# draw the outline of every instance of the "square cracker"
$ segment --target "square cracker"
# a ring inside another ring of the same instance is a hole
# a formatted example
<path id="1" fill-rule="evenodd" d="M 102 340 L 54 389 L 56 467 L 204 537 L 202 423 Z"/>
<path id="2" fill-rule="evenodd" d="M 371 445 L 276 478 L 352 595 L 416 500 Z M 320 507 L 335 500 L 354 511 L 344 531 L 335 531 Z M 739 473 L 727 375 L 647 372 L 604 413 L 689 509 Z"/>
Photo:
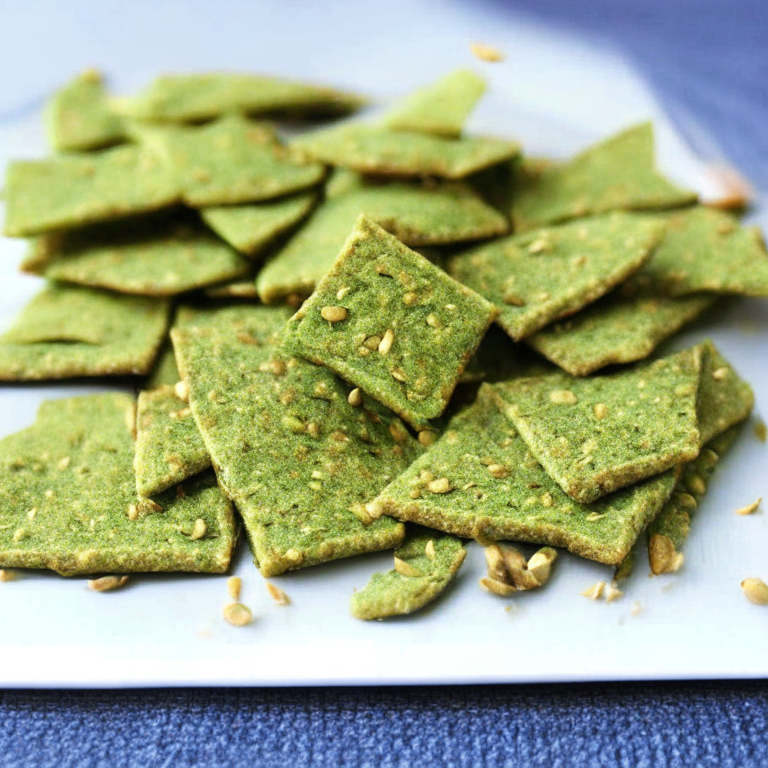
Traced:
<path id="1" fill-rule="evenodd" d="M 465 559 L 466 551 L 461 541 L 456 537 L 434 530 L 425 529 L 419 526 L 408 526 L 405 541 L 395 549 L 395 558 L 407 564 L 408 575 L 396 569 L 383 573 L 375 573 L 366 586 L 352 595 L 350 606 L 352 615 L 358 619 L 371 620 L 413 613 L 436 599 L 445 589 L 454 577 Z"/>
<path id="2" fill-rule="evenodd" d="M 376 126 L 357 123 L 336 126 L 296 139 L 292 145 L 315 160 L 364 173 L 401 177 L 416 176 L 433 176 L 451 179 L 459 179 L 496 164 L 516 157 L 519 153 L 519 145 L 514 142 L 488 137 L 471 137 L 452 139 L 411 131 L 392 131 Z"/>
<path id="3" fill-rule="evenodd" d="M 652 124 L 647 122 L 624 130 L 588 148 L 568 162 L 520 176 L 514 191 L 511 212 L 514 228 L 518 232 L 565 220 L 619 209 L 628 210 L 643 210 L 673 208 L 693 203 L 698 198 L 694 192 L 678 188 L 662 177 L 654 167 L 654 141 Z"/>
<path id="4" fill-rule="evenodd" d="M 237 534 L 232 507 L 216 485 L 213 475 L 203 476 L 157 498 L 154 502 L 143 502 L 136 496 L 136 480 L 133 472 L 135 400 L 126 394 L 107 393 L 44 402 L 34 425 L 0 441 L 0 463 L 3 467 L 3 479 L 0 483 L 0 567 L 47 568 L 64 575 L 164 571 L 184 571 L 222 573 L 227 570 Z"/>
<path id="5" fill-rule="evenodd" d="M 429 420 L 441 415 L 467 363 L 471 358 L 495 315 L 495 308 L 476 293 L 463 286 L 365 217 L 360 217 L 333 267 L 290 321 L 284 343 L 292 350 L 312 361 L 326 366 L 397 413 L 417 429 L 427 426 Z M 329 319 L 329 311 L 338 313 L 337 321 Z"/>
<path id="6" fill-rule="evenodd" d="M 531 451 L 565 492 L 581 503 L 590 503 L 604 495 L 691 460 L 698 455 L 700 438 L 696 406 L 701 370 L 701 348 L 695 347 L 677 354 L 631 370 L 605 376 L 574 378 L 561 373 L 506 382 L 496 385 L 495 391 L 505 412 L 510 417 Z"/>
<path id="7" fill-rule="evenodd" d="M 508 539 L 564 547 L 575 554 L 614 566 L 623 561 L 641 532 L 659 511 L 674 489 L 676 474 L 670 471 L 616 492 L 588 505 L 576 503 L 554 482 L 528 449 L 512 423 L 496 406 L 492 385 L 483 384 L 475 403 L 454 417 L 441 438 L 378 496 L 377 501 L 387 515 L 446 531 L 459 536 L 498 540 Z"/>
<path id="8" fill-rule="evenodd" d="M 574 313 L 597 299 L 638 270 L 648 259 L 663 234 L 663 225 L 640 216 L 622 212 L 613 212 L 498 240 L 455 256 L 448 264 L 448 273 L 495 304 L 500 310 L 496 321 L 514 340 L 521 340 L 553 321 Z"/>
<path id="9" fill-rule="evenodd" d="M 172 205 L 180 200 L 180 189 L 168 165 L 155 152 L 133 145 L 127 145 L 92 153 L 63 155 L 36 161 L 14 161 L 9 164 L 6 175 L 6 207 L 5 234 L 14 237 L 30 236 L 52 230 L 65 229 L 156 210 Z"/>
<path id="10" fill-rule="evenodd" d="M 28 303 L 12 327 L 0 337 L 0 381 L 12 381 L 58 379 L 81 376 L 144 375 L 150 371 L 167 328 L 170 309 L 168 301 L 144 297 L 117 294 L 83 287 L 51 284 Z"/>
<path id="11" fill-rule="evenodd" d="M 221 484 L 241 512 L 257 566 L 265 576 L 366 552 L 389 548 L 401 543 L 404 533 L 403 525 L 385 517 L 374 518 L 363 506 L 410 463 L 420 449 L 398 418 L 367 397 L 356 407 L 349 403 L 349 388 L 328 370 L 295 358 L 273 356 L 272 350 L 252 345 L 232 331 L 214 327 L 173 329 L 172 336 L 179 367 L 190 392 L 190 404 Z"/>

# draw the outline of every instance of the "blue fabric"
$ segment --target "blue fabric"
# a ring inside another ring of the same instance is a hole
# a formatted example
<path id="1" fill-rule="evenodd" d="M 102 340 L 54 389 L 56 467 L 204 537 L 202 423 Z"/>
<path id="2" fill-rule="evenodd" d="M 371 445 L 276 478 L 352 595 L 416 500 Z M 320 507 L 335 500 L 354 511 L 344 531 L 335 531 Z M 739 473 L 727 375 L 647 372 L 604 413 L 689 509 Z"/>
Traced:
<path id="1" fill-rule="evenodd" d="M 443 766 L 475 768 L 506 768 L 586 766 L 640 768 L 756 768 L 768 765 L 768 682 L 722 682 L 715 683 L 297 690 L 161 690 L 118 692 L 0 692 L 0 768 L 140 768 L 329 766 L 349 768 Z M 487 0 L 502 15 L 512 9 L 609 38 L 632 56 L 668 105 L 681 104 L 709 129 L 727 154 L 763 189 L 768 189 L 768 12 L 766 0 L 527 0 L 513 3 Z"/>
<path id="2" fill-rule="evenodd" d="M 206 768 L 416 768 L 442 766 L 453 768 L 564 768 L 572 766 L 641 768 L 760 768 L 768 764 L 768 683 L 718 683 L 684 684 L 616 684 L 565 686 L 494 686 L 457 688 L 220 690 L 42 693 L 0 693 L 0 767 L 5 768 L 140 768 L 200 766 Z"/>

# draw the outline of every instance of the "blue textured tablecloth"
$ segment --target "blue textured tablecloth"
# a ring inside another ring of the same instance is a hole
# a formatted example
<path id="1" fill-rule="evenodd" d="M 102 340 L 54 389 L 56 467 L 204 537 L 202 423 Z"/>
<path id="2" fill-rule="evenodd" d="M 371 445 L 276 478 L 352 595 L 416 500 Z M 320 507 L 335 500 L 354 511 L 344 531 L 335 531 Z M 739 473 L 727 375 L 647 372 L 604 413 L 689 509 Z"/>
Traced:
<path id="1" fill-rule="evenodd" d="M 409 766 L 447 766 L 503 768 L 582 766 L 755 768 L 768 765 L 768 682 L 722 682 L 711 683 L 456 687 L 408 689 L 246 690 L 161 690 L 118 692 L 0 692 L 0 768 L 111 768 L 283 766 Z M 768 189 L 768 7 L 766 0 L 531 0 L 515 3 L 487 0 L 504 24 L 505 14 L 521 10 L 548 21 L 571 26 L 612 39 L 632 56 L 663 97 L 681 103 L 706 125 L 736 164 L 762 189 Z M 31 50 L 28 55 L 45 56 L 45 50 Z"/>

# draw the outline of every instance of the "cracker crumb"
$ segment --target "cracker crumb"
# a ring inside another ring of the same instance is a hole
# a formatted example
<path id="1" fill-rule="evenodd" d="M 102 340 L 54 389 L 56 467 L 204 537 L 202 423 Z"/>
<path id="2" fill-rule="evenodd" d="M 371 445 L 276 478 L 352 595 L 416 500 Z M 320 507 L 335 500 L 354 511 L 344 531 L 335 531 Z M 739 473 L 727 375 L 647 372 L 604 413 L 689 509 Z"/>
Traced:
<path id="1" fill-rule="evenodd" d="M 512 471 L 507 467 L 503 465 L 497 464 L 492 464 L 488 466 L 488 470 L 492 477 L 496 479 L 503 479 L 509 477 Z"/>
<path id="2" fill-rule="evenodd" d="M 599 581 L 587 589 L 581 592 L 580 594 L 585 597 L 592 600 L 597 600 L 601 598 L 603 594 L 606 585 L 604 581 Z"/>
<path id="3" fill-rule="evenodd" d="M 110 591 L 122 587 L 128 580 L 128 575 L 124 575 L 118 576 L 114 574 L 87 581 L 88 588 L 94 591 L 101 592 Z"/>
<path id="4" fill-rule="evenodd" d="M 480 42 L 474 42 L 470 44 L 470 51 L 473 56 L 479 60 L 491 63 L 496 63 L 504 61 L 505 55 L 500 49 Z"/>
<path id="5" fill-rule="evenodd" d="M 291 601 L 285 592 L 280 588 L 268 581 L 265 584 L 268 592 L 276 604 L 283 606 L 289 605 Z"/>
<path id="6" fill-rule="evenodd" d="M 513 586 L 488 577 L 483 577 L 479 582 L 481 587 L 488 592 L 501 596 L 509 596 L 518 590 Z"/>
<path id="7" fill-rule="evenodd" d="M 454 489 L 447 477 L 441 477 L 443 478 L 435 479 L 428 483 L 427 487 L 430 492 L 437 494 L 444 494 L 449 492 Z"/>
<path id="8" fill-rule="evenodd" d="M 250 609 L 246 606 L 240 603 L 230 603 L 223 610 L 223 614 L 224 618 L 230 625 L 240 627 L 246 626 L 251 623 L 253 617 Z"/>
<path id="9" fill-rule="evenodd" d="M 752 503 L 741 508 L 737 509 L 735 513 L 742 516 L 750 515 L 756 512 L 762 500 L 762 496 Z"/>
<path id="10" fill-rule="evenodd" d="M 630 610 L 630 614 L 634 617 L 638 616 L 643 612 L 643 607 L 640 601 L 634 601 L 632 605 Z"/>
<path id="11" fill-rule="evenodd" d="M 606 602 L 612 602 L 619 599 L 623 596 L 623 591 L 618 588 L 614 582 L 606 586 L 605 593 L 605 598 Z"/>
<path id="12" fill-rule="evenodd" d="M 0 569 L 0 582 L 9 582 L 15 580 L 17 576 L 16 572 L 8 569 Z"/>
<path id="13" fill-rule="evenodd" d="M 668 536 L 661 534 L 653 534 L 648 544 L 649 557 L 652 573 L 656 575 L 678 571 L 684 562 L 684 557 L 682 553 L 677 552 L 673 542 Z"/>
<path id="14" fill-rule="evenodd" d="M 239 601 L 242 588 L 242 578 L 235 576 L 227 578 L 226 586 L 229 597 L 235 601 Z"/>
<path id="15" fill-rule="evenodd" d="M 744 596 L 751 602 L 757 605 L 768 605 L 768 585 L 760 579 L 752 577 L 746 579 L 741 582 L 741 586 Z"/>
<path id="16" fill-rule="evenodd" d="M 323 319 L 331 323 L 337 323 L 346 320 L 348 316 L 348 311 L 346 308 L 338 306 L 326 306 L 321 309 L 320 315 Z"/>

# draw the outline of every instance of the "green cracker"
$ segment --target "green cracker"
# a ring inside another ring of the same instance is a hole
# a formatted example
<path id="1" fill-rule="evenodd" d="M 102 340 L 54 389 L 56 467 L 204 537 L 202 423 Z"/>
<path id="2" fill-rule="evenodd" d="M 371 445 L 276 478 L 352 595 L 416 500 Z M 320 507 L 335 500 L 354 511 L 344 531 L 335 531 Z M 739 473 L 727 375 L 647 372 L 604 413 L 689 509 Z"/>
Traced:
<path id="1" fill-rule="evenodd" d="M 388 113 L 384 119 L 384 124 L 391 130 L 420 132 L 450 138 L 457 138 L 461 135 L 465 121 L 487 88 L 485 80 L 471 70 L 460 69 L 446 75 L 433 84 L 415 91 Z"/>
<path id="2" fill-rule="evenodd" d="M 179 215 L 128 223 L 124 222 L 96 225 L 74 231 L 41 236 L 33 244 L 32 253 L 21 267 L 50 279 L 126 293 L 149 296 L 170 296 L 244 276 L 250 271 L 250 262 L 203 227 L 196 216 Z"/>
<path id="3" fill-rule="evenodd" d="M 458 536 L 497 540 L 509 539 L 566 548 L 575 554 L 607 564 L 617 565 L 626 557 L 640 533 L 666 502 L 675 485 L 675 471 L 670 471 L 607 496 L 589 505 L 578 504 L 565 494 L 535 459 L 511 422 L 495 407 L 494 386 L 482 384 L 474 404 L 453 418 L 447 430 L 435 444 L 380 494 L 377 501 L 388 515 L 440 529 Z"/>
<path id="4" fill-rule="evenodd" d="M 417 429 L 442 414 L 463 371 L 495 315 L 495 308 L 478 295 L 458 283 L 365 217 L 360 217 L 333 267 L 290 321 L 284 343 L 292 350 L 312 361 L 326 366 L 397 413 Z"/>
<path id="5" fill-rule="evenodd" d="M 672 495 L 659 514 L 648 526 L 649 547 L 648 551 L 651 570 L 656 575 L 677 569 L 680 563 L 676 561 L 679 556 L 679 551 L 687 538 L 690 530 L 691 519 L 707 490 L 707 482 L 714 471 L 720 458 L 730 447 L 738 435 L 739 427 L 735 425 L 708 442 L 697 458 L 683 467 L 681 476 Z"/>
<path id="6" fill-rule="evenodd" d="M 709 207 L 697 206 L 669 216 L 666 234 L 650 261 L 636 278 L 641 285 L 649 285 L 659 292 L 675 296 L 703 292 L 759 296 L 768 296 L 768 257 L 759 227 L 742 227 L 732 215 Z"/>
<path id="7" fill-rule="evenodd" d="M 200 213 L 205 223 L 234 248 L 240 252 L 252 258 L 260 257 L 265 249 L 279 237 L 289 231 L 306 217 L 315 206 L 319 198 L 317 191 L 310 191 L 283 198 L 254 204 L 233 206 L 216 206 L 202 209 Z"/>
<path id="8" fill-rule="evenodd" d="M 122 142 L 125 138 L 123 119 L 111 110 L 101 74 L 95 70 L 86 70 L 55 93 L 47 107 L 46 126 L 49 141 L 55 151 L 78 151 L 98 149 Z"/>
<path id="9" fill-rule="evenodd" d="M 663 233 L 663 225 L 640 216 L 622 212 L 614 212 L 495 241 L 453 257 L 448 266 L 448 273 L 495 304 L 500 310 L 496 321 L 514 340 L 521 340 L 553 321 L 572 314 L 599 298 L 639 269 L 648 259 Z"/>
<path id="10" fill-rule="evenodd" d="M 502 234 L 508 230 L 508 223 L 504 217 L 485 203 L 471 190 L 460 184 L 442 184 L 432 188 L 412 183 L 398 182 L 376 185 L 368 184 L 355 175 L 336 173 L 331 181 L 332 189 L 329 197 L 315 212 L 308 221 L 264 266 L 257 279 L 257 287 L 261 300 L 268 303 L 282 300 L 291 295 L 307 297 L 333 264 L 359 215 L 364 214 L 409 246 L 443 245 Z"/>
<path id="11" fill-rule="evenodd" d="M 212 119 L 231 112 L 240 112 L 252 115 L 276 115 L 327 116 L 345 115 L 356 110 L 366 102 L 361 97 L 330 88 L 272 77 L 239 73 L 216 72 L 203 74 L 165 75 L 156 78 L 145 92 L 137 97 L 121 100 L 118 105 L 122 112 L 138 119 L 162 122 L 197 122 Z"/>
<path id="12" fill-rule="evenodd" d="M 715 297 L 702 294 L 680 297 L 659 296 L 655 292 L 641 291 L 627 297 L 621 288 L 588 307 L 572 317 L 549 326 L 527 338 L 525 343 L 573 376 L 585 376 L 608 365 L 634 362 L 648 357 L 659 344 L 695 319 L 716 302 Z"/>
<path id="13" fill-rule="evenodd" d="M 567 163 L 543 170 L 539 173 L 522 174 L 516 183 L 511 212 L 514 230 L 519 232 L 570 219 L 619 209 L 630 210 L 644 210 L 674 208 L 695 202 L 698 196 L 693 192 L 677 188 L 658 173 L 654 165 L 654 141 L 652 123 L 643 123 L 620 132 L 587 149 Z"/>
<path id="14" fill-rule="evenodd" d="M 170 308 L 167 301 L 112 293 L 81 287 L 51 284 L 28 303 L 12 327 L 0 337 L 0 381 L 60 379 L 79 376 L 146 375 L 151 368 L 167 328 Z"/>
<path id="15" fill-rule="evenodd" d="M 400 177 L 417 176 L 433 176 L 451 179 L 460 179 L 480 170 L 515 157 L 519 154 L 519 145 L 514 142 L 488 137 L 474 137 L 451 139 L 410 131 L 391 131 L 375 126 L 358 123 L 335 126 L 295 140 L 293 145 L 315 160 L 365 173 Z"/>
<path id="16" fill-rule="evenodd" d="M 398 418 L 365 396 L 359 406 L 349 404 L 350 389 L 327 369 L 296 359 L 272 358 L 270 349 L 253 345 L 236 333 L 211 327 L 173 329 L 172 337 L 181 373 L 189 386 L 191 407 L 221 484 L 242 515 L 257 565 L 265 577 L 343 557 L 394 547 L 403 540 L 404 526 L 386 517 L 374 518 L 363 506 L 410 463 L 420 449 Z"/>
<path id="17" fill-rule="evenodd" d="M 708 340 L 701 345 L 702 355 L 701 377 L 697 406 L 700 436 L 700 445 L 705 445 L 734 425 L 746 419 L 754 406 L 754 394 L 750 385 L 740 377 L 711 341 Z"/>
<path id="18" fill-rule="evenodd" d="M 0 463 L 3 467 L 0 501 L 0 568 L 49 568 L 63 575 L 163 571 L 226 572 L 237 535 L 232 507 L 219 490 L 212 475 L 202 476 L 156 498 L 154 502 L 142 501 L 136 496 L 136 480 L 133 472 L 135 400 L 126 394 L 108 393 L 44 402 L 34 425 L 0 441 Z"/>
<path id="19" fill-rule="evenodd" d="M 143 127 L 134 131 L 140 142 L 156 151 L 170 167 L 182 194 L 182 201 L 195 208 L 223 205 L 231 205 L 275 198 L 305 189 L 321 182 L 325 175 L 325 168 L 317 163 L 303 163 L 293 159 L 285 148 L 277 142 L 273 129 L 250 121 L 238 115 L 229 115 L 215 122 L 198 127 Z"/>
<path id="20" fill-rule="evenodd" d="M 466 550 L 458 538 L 436 531 L 415 526 L 408 529 L 405 541 L 395 550 L 396 568 L 385 573 L 376 573 L 362 590 L 354 592 L 351 599 L 351 614 L 358 619 L 371 620 L 413 613 L 436 599 L 445 589 L 453 578 L 465 559 Z"/>
<path id="21" fill-rule="evenodd" d="M 505 404 L 504 411 L 514 423 L 531 451 L 551 476 L 569 496 L 586 505 L 604 495 L 691 460 L 698 455 L 700 438 L 696 406 L 701 369 L 701 348 L 695 347 L 639 368 L 611 375 L 577 379 L 561 373 L 515 380 L 496 385 L 496 391 Z"/>
<path id="22" fill-rule="evenodd" d="M 134 463 L 137 493 L 141 497 L 154 496 L 209 468 L 211 461 L 189 407 L 186 402 L 178 397 L 173 387 L 165 386 L 153 391 L 140 392 L 138 397 L 136 431 L 136 449 Z"/>
<path id="23" fill-rule="evenodd" d="M 23 237 L 58 229 L 64 229 L 161 209 L 179 201 L 180 193 L 173 175 L 158 155 L 145 148 L 129 145 L 86 154 L 64 155 L 37 161 L 14 161 L 9 164 L 6 175 L 6 207 L 5 234 L 14 237 Z"/>

